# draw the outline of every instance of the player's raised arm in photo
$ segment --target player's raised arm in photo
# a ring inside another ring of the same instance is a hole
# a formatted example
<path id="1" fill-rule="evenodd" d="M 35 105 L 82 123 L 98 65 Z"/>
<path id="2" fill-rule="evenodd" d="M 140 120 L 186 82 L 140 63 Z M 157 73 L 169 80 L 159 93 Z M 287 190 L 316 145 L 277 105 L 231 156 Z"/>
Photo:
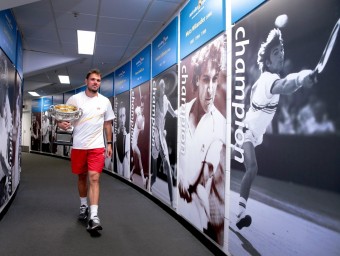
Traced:
<path id="1" fill-rule="evenodd" d="M 314 80 L 312 76 L 313 72 L 312 70 L 303 70 L 297 73 L 292 73 L 286 76 L 285 78 L 276 80 L 273 84 L 271 89 L 271 93 L 274 94 L 290 94 L 296 91 L 301 87 L 310 88 L 314 85 Z"/>

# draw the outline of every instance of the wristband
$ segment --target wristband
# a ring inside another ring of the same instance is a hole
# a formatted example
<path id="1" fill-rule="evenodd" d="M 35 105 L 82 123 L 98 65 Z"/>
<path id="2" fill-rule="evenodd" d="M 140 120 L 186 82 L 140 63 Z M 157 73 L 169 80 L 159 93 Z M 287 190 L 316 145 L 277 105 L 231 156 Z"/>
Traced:
<path id="1" fill-rule="evenodd" d="M 107 144 L 112 144 L 112 141 L 108 141 Z"/>

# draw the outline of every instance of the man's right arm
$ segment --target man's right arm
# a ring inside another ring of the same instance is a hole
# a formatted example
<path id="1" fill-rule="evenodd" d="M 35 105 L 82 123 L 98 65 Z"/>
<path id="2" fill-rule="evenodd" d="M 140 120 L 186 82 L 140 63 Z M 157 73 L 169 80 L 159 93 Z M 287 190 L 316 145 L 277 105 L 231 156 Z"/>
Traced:
<path id="1" fill-rule="evenodd" d="M 314 80 L 312 79 L 312 75 L 313 71 L 311 70 L 303 70 L 297 73 L 292 73 L 286 76 L 285 78 L 276 80 L 273 85 L 271 89 L 271 93 L 274 94 L 289 94 L 293 93 L 302 87 L 309 88 L 313 86 L 314 84 Z"/>

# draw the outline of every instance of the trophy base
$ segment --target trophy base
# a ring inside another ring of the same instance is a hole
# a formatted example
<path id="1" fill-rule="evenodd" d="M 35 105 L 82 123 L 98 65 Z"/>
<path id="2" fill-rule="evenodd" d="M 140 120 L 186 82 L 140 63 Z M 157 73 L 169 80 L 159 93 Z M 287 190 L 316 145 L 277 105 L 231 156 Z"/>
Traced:
<path id="1" fill-rule="evenodd" d="M 73 137 L 72 136 L 73 132 L 73 128 L 71 131 L 66 131 L 58 129 L 56 131 L 56 138 L 54 142 L 55 144 L 60 145 L 72 146 L 72 141 Z"/>

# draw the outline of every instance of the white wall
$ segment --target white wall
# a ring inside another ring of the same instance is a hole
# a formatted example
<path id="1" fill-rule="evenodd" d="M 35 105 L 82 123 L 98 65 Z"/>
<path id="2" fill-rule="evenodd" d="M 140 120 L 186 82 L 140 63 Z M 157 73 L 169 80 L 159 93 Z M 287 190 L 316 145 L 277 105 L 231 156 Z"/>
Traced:
<path id="1" fill-rule="evenodd" d="M 27 101 L 26 101 L 22 104 L 24 104 L 25 108 L 23 108 L 22 122 L 22 146 L 26 146 L 30 147 L 30 141 L 31 133 L 30 135 L 31 119 L 31 100 Z"/>

